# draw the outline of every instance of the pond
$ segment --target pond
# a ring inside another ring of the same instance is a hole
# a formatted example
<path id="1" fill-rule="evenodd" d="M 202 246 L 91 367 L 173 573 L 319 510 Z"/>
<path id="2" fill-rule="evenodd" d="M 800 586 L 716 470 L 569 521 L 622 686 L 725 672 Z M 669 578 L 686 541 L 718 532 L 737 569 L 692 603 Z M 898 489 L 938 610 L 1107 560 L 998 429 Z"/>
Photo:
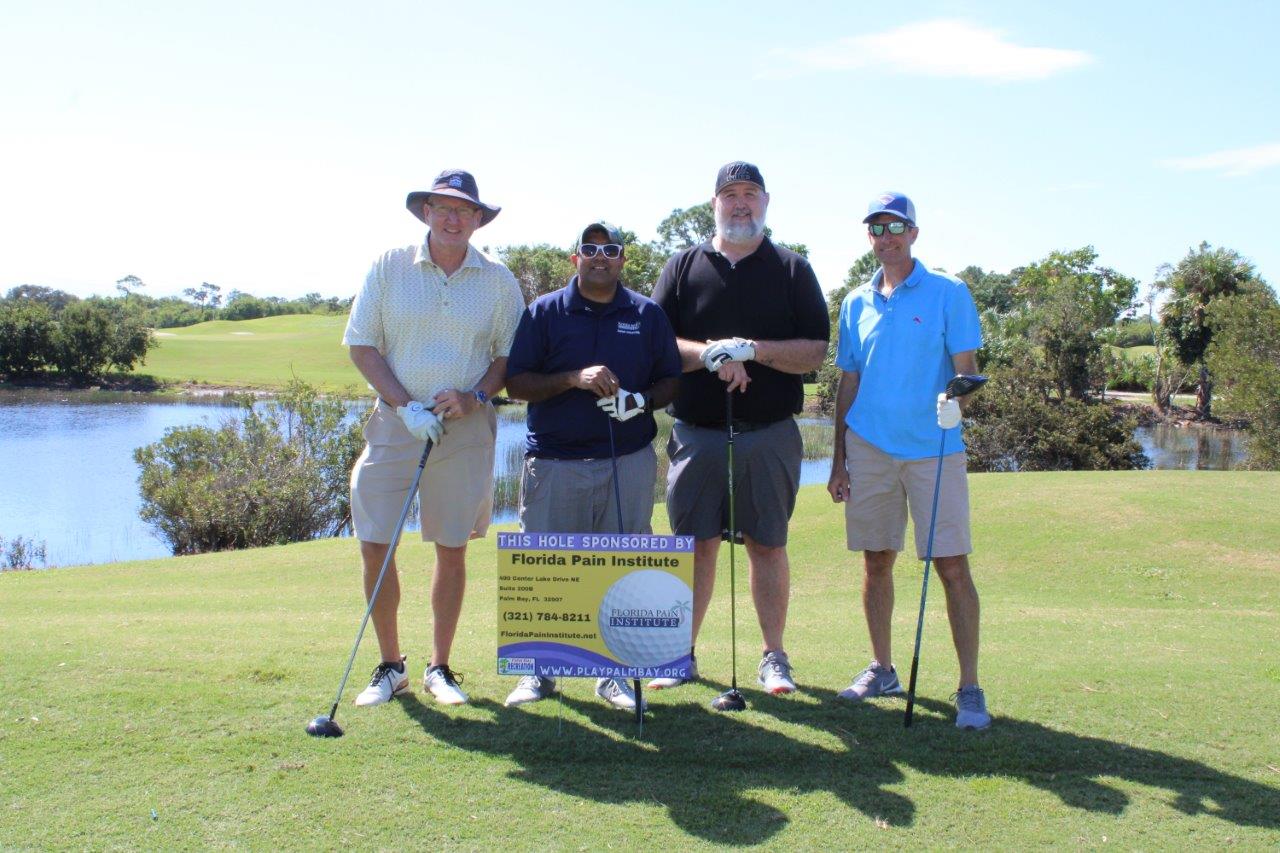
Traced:
<path id="1" fill-rule="evenodd" d="M 236 414 L 235 405 L 218 398 L 161 398 L 134 394 L 34 391 L 0 391 L 0 536 L 9 539 L 20 536 L 47 544 L 47 565 L 58 566 L 168 556 L 169 550 L 139 518 L 138 470 L 132 459 L 133 449 L 161 438 L 167 428 L 192 424 L 217 425 Z M 1240 434 L 1225 430 L 1197 431 L 1167 427 L 1139 429 L 1138 437 L 1157 468 L 1228 468 L 1236 465 L 1244 452 Z M 496 467 L 496 523 L 514 521 L 525 432 L 522 407 L 500 408 Z M 831 445 L 830 421 L 826 419 L 801 419 L 805 453 L 801 479 L 804 484 L 825 483 L 829 472 Z M 663 449 L 670 429 L 670 419 L 661 414 L 658 447 Z M 658 501 L 665 481 L 666 454 L 659 452 Z M 368 405 L 362 401 L 352 404 L 354 417 Z"/>

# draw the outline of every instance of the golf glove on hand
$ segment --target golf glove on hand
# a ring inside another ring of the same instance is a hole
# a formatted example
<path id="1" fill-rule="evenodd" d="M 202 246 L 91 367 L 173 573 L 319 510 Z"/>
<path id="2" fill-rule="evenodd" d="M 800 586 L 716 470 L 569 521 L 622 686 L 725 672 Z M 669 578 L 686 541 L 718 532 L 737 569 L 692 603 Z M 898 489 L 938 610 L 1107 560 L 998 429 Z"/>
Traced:
<path id="1" fill-rule="evenodd" d="M 707 370 L 714 373 L 726 362 L 743 362 L 753 360 L 757 354 L 753 341 L 735 337 L 730 339 L 723 339 L 709 342 L 702 354 L 702 360 Z"/>
<path id="2" fill-rule="evenodd" d="M 413 401 L 405 406 L 399 407 L 395 410 L 410 433 L 416 438 L 424 441 L 429 440 L 434 444 L 439 442 L 445 431 L 443 421 L 421 402 Z"/>
<path id="3" fill-rule="evenodd" d="M 597 401 L 596 405 L 608 414 L 619 421 L 624 422 L 645 412 L 648 408 L 648 401 L 643 393 L 627 391 L 621 388 L 615 395 L 601 398 Z"/>
<path id="4" fill-rule="evenodd" d="M 945 392 L 938 394 L 937 403 L 937 425 L 943 429 L 950 429 L 959 425 L 961 421 L 961 408 L 958 400 L 954 398 L 948 398 Z"/>

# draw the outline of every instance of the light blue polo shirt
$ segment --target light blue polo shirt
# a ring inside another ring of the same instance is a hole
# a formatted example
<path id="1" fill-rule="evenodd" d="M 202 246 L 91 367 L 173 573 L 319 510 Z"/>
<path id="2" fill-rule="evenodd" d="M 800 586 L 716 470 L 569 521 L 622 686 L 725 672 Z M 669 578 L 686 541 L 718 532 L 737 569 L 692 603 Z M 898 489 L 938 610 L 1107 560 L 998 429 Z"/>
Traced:
<path id="1" fill-rule="evenodd" d="M 845 420 L 849 428 L 866 441 L 894 457 L 913 459 L 937 456 L 940 436 L 936 413 L 936 398 L 955 374 L 951 355 L 980 348 L 982 341 L 978 312 L 965 283 L 951 276 L 932 272 L 917 259 L 911 275 L 886 298 L 877 289 L 884 275 L 881 268 L 869 283 L 851 291 L 841 304 L 836 365 L 843 371 L 860 374 L 858 392 Z M 947 431 L 943 455 L 964 450 L 960 426 Z"/>

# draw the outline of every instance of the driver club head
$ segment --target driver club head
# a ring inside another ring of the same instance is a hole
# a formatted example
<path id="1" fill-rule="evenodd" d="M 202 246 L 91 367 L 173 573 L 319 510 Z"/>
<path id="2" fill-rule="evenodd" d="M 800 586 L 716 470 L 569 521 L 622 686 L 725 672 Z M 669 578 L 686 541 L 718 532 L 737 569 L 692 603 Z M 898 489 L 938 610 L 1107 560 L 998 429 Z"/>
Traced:
<path id="1" fill-rule="evenodd" d="M 984 375 L 971 375 L 957 374 L 946 385 L 945 392 L 948 398 L 954 398 L 967 395 L 982 387 L 989 379 Z"/>
<path id="2" fill-rule="evenodd" d="M 315 737 L 337 738 L 343 736 L 343 731 L 336 721 L 325 715 L 319 715 L 308 723 L 306 729 L 308 735 Z"/>
<path id="3" fill-rule="evenodd" d="M 725 712 L 740 712 L 747 710 L 747 704 L 743 695 L 736 689 L 731 689 L 716 697 L 710 704 L 714 710 Z"/>

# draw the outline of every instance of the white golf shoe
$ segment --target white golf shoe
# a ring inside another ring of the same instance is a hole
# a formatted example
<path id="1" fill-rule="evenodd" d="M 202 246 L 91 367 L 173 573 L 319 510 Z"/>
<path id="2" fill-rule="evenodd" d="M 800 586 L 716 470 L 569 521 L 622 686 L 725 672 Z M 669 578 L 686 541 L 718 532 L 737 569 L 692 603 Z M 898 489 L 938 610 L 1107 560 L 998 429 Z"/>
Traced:
<path id="1" fill-rule="evenodd" d="M 616 708 L 629 711 L 634 711 L 636 707 L 635 693 L 625 679 L 602 678 L 597 681 L 596 693 L 608 703 Z"/>
<path id="2" fill-rule="evenodd" d="M 409 689 L 409 681 L 405 666 L 406 657 L 402 656 L 398 665 L 387 662 L 381 662 L 375 667 L 369 685 L 353 700 L 356 706 L 366 707 L 386 703 L 394 696 Z"/>
<path id="3" fill-rule="evenodd" d="M 553 694 L 557 685 L 554 678 L 531 675 L 520 678 L 516 686 L 507 696 L 504 704 L 508 707 L 539 701 Z"/>
<path id="4" fill-rule="evenodd" d="M 465 704 L 468 700 L 468 696 L 458 688 L 463 679 L 461 675 L 452 671 L 447 665 L 437 665 L 428 667 L 424 673 L 423 689 L 431 693 L 439 704 L 456 705 Z"/>

